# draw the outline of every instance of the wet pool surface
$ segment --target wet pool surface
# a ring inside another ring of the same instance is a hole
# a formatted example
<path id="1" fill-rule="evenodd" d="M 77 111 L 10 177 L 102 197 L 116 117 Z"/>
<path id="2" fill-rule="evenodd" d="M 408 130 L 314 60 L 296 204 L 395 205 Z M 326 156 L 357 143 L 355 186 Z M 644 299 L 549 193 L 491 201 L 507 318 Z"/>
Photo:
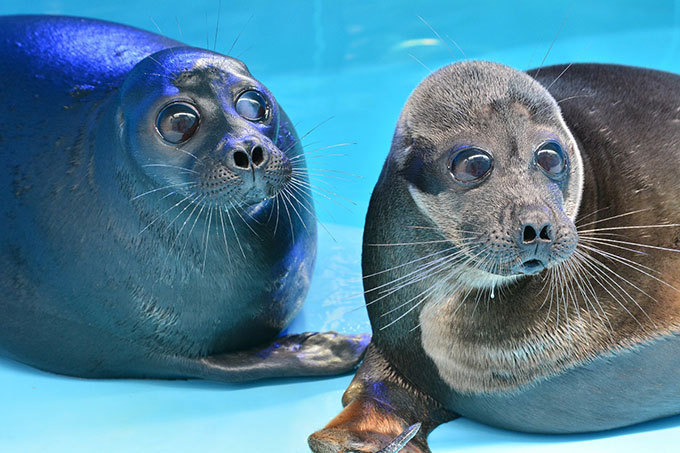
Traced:
<path id="1" fill-rule="evenodd" d="M 271 89 L 302 135 L 315 128 L 304 140 L 308 150 L 345 143 L 356 143 L 320 151 L 307 164 L 313 168 L 348 172 L 316 181 L 330 199 L 317 196 L 317 213 L 328 230 L 320 229 L 319 255 L 308 301 L 288 331 L 329 330 L 364 332 L 371 330 L 362 305 L 360 263 L 361 233 L 369 197 L 388 151 L 397 117 L 411 90 L 428 72 L 452 61 L 451 49 L 456 58 L 490 59 L 522 69 L 540 65 L 555 38 L 545 64 L 581 61 L 620 63 L 680 72 L 680 2 L 600 2 L 595 6 L 582 0 L 554 7 L 544 2 L 421 2 L 303 1 L 222 2 L 218 38 L 214 40 L 218 1 L 164 2 L 121 0 L 103 6 L 83 1 L 34 1 L 28 6 L 7 0 L 0 4 L 0 14 L 27 13 L 69 14 L 112 20 L 158 32 L 156 25 L 167 35 L 196 46 L 217 43 L 217 50 L 226 53 L 238 35 L 231 54 L 244 60 L 254 75 Z M 196 381 L 84 380 L 52 375 L 0 358 L 0 451 L 111 451 L 306 452 L 306 437 L 339 413 L 341 396 L 352 376 L 313 380 L 272 381 L 238 386 Z M 429 438 L 433 452 L 580 451 L 586 452 L 673 451 L 680 442 L 680 416 L 607 433 L 565 436 L 528 435 L 495 429 L 463 419 L 439 427 Z M 445 47 L 418 16 L 422 16 L 450 44 Z M 449 39 L 455 40 L 465 55 Z"/>

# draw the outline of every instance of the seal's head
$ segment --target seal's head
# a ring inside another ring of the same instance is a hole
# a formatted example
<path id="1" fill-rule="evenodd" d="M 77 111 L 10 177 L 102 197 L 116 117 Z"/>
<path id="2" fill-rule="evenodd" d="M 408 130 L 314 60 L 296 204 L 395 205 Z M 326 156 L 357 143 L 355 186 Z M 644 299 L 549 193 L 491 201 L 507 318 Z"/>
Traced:
<path id="1" fill-rule="evenodd" d="M 252 205 L 276 196 L 290 179 L 293 166 L 290 159 L 298 141 L 279 124 L 284 115 L 271 93 L 251 75 L 245 65 L 238 60 L 204 50 L 183 47 L 163 50 L 144 59 L 130 71 L 120 92 L 119 115 L 121 138 L 135 163 L 153 182 L 153 186 L 170 188 L 196 202 L 227 208 L 231 206 Z"/>
<path id="2" fill-rule="evenodd" d="M 409 191 L 422 216 L 433 223 L 444 236 L 462 249 L 465 260 L 459 260 L 461 268 L 470 269 L 464 277 L 472 287 L 483 287 L 515 279 L 523 274 L 534 274 L 559 264 L 572 254 L 577 245 L 577 233 L 573 222 L 579 206 L 583 180 L 582 164 L 577 144 L 563 121 L 558 105 L 546 89 L 526 74 L 496 63 L 469 61 L 447 66 L 430 75 L 412 93 L 400 117 L 389 159 L 405 181 Z"/>

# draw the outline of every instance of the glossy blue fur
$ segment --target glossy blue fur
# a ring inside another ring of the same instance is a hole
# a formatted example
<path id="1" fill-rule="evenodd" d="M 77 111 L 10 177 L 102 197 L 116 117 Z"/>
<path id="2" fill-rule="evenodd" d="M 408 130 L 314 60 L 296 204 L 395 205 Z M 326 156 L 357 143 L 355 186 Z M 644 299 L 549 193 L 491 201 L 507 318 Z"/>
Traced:
<path id="1" fill-rule="evenodd" d="M 159 188 L 158 182 L 141 170 L 139 149 L 126 149 L 137 130 L 126 131 L 124 126 L 135 123 L 158 86 L 168 85 L 159 96 L 174 96 L 178 91 L 177 74 L 189 74 L 201 58 L 228 70 L 225 77 L 272 95 L 252 78 L 242 62 L 127 26 L 87 19 L 45 16 L 0 16 L 0 197 L 0 266 L 3 272 L 0 281 L 0 353 L 45 370 L 86 377 L 194 377 L 236 381 L 276 376 L 330 374 L 352 369 L 365 346 L 331 335 L 327 341 L 346 341 L 341 350 L 350 354 L 326 368 L 324 360 L 335 357 L 332 353 L 317 361 L 314 353 L 293 354 L 310 338 L 326 342 L 324 335 L 288 337 L 273 348 L 266 346 L 298 312 L 308 289 L 316 252 L 316 232 L 311 201 L 289 216 L 271 198 L 241 212 L 231 211 L 231 219 L 219 222 L 217 208 L 213 217 L 192 218 L 176 248 L 165 230 L 178 229 L 185 217 L 163 229 L 150 221 L 174 205 L 181 195 L 162 190 L 135 201 L 133 196 Z M 271 125 L 249 124 L 233 113 L 231 82 L 196 88 L 218 96 L 218 108 L 205 113 L 201 133 L 207 134 L 206 154 L 212 153 L 209 140 L 259 134 L 299 164 L 302 149 L 293 126 L 273 100 Z M 263 344 L 265 355 L 238 351 Z M 159 140 L 152 131 L 137 140 Z M 312 199 L 303 188 L 297 197 Z M 227 129 L 210 130 L 212 123 Z"/>

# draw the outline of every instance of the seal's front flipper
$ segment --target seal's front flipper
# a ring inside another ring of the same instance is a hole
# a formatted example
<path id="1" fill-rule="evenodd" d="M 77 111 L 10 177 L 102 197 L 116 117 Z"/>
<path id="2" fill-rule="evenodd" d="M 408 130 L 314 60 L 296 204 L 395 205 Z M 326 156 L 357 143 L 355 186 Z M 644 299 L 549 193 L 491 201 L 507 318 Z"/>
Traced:
<path id="1" fill-rule="evenodd" d="M 359 452 L 384 453 L 421 453 L 430 452 L 427 442 L 427 436 L 435 427 L 459 416 L 444 409 L 432 398 L 420 392 L 398 375 L 380 355 L 377 349 L 371 345 L 368 349 L 366 358 L 343 397 L 344 410 L 323 428 L 310 436 L 308 442 L 311 449 L 317 453 Z"/>
<path id="2" fill-rule="evenodd" d="M 268 378 L 320 376 L 335 375 L 351 371 L 356 367 L 363 356 L 370 339 L 369 334 L 349 335 L 342 335 L 335 332 L 309 333 L 293 334 L 277 338 L 270 344 L 264 347 L 209 356 L 189 362 L 187 373 L 190 377 L 229 382 L 242 382 Z"/>

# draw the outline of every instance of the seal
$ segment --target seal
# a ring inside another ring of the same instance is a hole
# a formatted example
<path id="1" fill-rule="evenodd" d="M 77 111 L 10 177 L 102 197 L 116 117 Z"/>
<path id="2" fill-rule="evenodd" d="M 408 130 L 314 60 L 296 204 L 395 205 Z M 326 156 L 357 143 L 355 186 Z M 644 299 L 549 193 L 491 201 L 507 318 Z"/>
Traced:
<path id="1" fill-rule="evenodd" d="M 124 25 L 72 17 L 12 16 L 0 18 L 0 163 L 2 233 L 0 237 L 0 351 L 11 358 L 54 373 L 87 377 L 199 378 L 233 382 L 273 377 L 327 375 L 349 371 L 357 364 L 368 342 L 365 336 L 333 333 L 279 335 L 300 309 L 308 289 L 316 253 L 316 226 L 304 154 L 294 127 L 273 96 L 241 61 Z"/>
<path id="2" fill-rule="evenodd" d="M 570 433 L 604 430 L 680 413 L 680 390 L 675 379 L 680 371 L 680 193 L 680 75 L 626 66 L 583 64 L 548 67 L 524 73 L 496 63 L 469 61 L 444 67 L 428 76 L 412 93 L 399 118 L 391 149 L 371 198 L 366 221 L 362 260 L 367 307 L 374 334 L 367 356 L 343 397 L 344 411 L 308 440 L 315 452 L 360 451 L 393 451 L 395 435 L 412 432 L 416 421 L 423 425 L 402 451 L 428 452 L 427 435 L 438 425 L 461 415 L 497 427 L 527 432 Z"/>

